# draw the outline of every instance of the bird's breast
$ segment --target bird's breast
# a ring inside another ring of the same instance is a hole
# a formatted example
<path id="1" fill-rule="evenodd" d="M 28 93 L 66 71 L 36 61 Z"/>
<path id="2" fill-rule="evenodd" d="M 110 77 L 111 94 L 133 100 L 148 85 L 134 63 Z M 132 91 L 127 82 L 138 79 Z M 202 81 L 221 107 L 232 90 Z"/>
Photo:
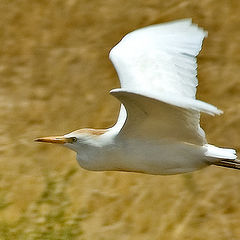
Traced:
<path id="1" fill-rule="evenodd" d="M 133 141 L 120 142 L 110 146 L 107 146 L 95 149 L 90 149 L 84 152 L 82 151 L 76 156 L 80 166 L 88 170 L 99 171 L 112 171 L 116 170 L 136 172 L 142 172 L 152 174 L 174 174 L 192 171 L 198 169 L 207 165 L 205 161 L 203 147 L 191 144 L 187 144 L 182 142 L 168 142 L 156 143 L 144 141 L 139 141 L 131 140 Z"/>

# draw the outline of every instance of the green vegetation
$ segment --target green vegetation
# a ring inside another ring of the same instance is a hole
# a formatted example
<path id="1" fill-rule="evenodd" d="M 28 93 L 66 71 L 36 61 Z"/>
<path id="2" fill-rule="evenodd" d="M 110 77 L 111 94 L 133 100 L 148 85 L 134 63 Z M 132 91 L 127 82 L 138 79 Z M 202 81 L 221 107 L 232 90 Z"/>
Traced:
<path id="1" fill-rule="evenodd" d="M 49 173 L 45 175 L 45 188 L 38 200 L 28 207 L 22 216 L 19 220 L 11 224 L 0 221 L 0 240 L 10 240 L 14 239 L 19 240 L 31 239 L 36 240 L 70 240 L 79 239 L 79 237 L 82 233 L 81 228 L 81 220 L 85 217 L 85 213 L 77 212 L 69 216 L 67 213 L 68 207 L 72 204 L 66 195 L 66 188 L 71 177 L 75 173 L 75 169 L 72 169 L 63 175 L 59 175 L 53 176 Z M 7 208 L 10 203 L 5 200 L 5 197 L 0 197 L 0 210 Z"/>

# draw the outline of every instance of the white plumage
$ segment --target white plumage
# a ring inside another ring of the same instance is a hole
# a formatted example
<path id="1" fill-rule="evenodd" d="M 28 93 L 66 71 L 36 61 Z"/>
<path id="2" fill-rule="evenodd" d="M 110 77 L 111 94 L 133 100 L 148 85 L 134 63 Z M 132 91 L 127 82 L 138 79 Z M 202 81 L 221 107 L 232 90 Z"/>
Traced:
<path id="1" fill-rule="evenodd" d="M 41 138 L 37 141 L 63 143 L 68 147 L 76 151 L 79 164 L 83 167 L 90 170 L 116 170 L 140 172 L 152 174 L 174 174 L 192 171 L 212 164 L 235 168 L 239 168 L 239 162 L 236 158 L 235 150 L 220 148 L 207 144 L 204 131 L 200 128 L 200 111 L 213 115 L 223 113 L 214 106 L 195 99 L 198 82 L 196 57 L 201 49 L 202 42 L 207 33 L 196 25 L 192 24 L 190 18 L 173 22 L 146 27 L 127 34 L 110 52 L 110 58 L 116 68 L 122 88 L 112 90 L 111 94 L 121 102 L 121 109 L 117 123 L 111 128 L 104 131 L 100 130 L 85 129 L 76 131 L 58 138 Z"/>
<path id="2" fill-rule="evenodd" d="M 170 23 L 146 27 L 135 31 L 126 35 L 110 52 L 110 57 L 118 73 L 122 88 L 130 90 L 134 90 L 143 92 L 149 96 L 159 97 L 163 94 L 173 94 L 180 97 L 186 97 L 195 99 L 196 87 L 198 83 L 196 76 L 197 72 L 197 65 L 195 56 L 200 52 L 203 38 L 206 34 L 203 30 L 192 24 L 190 19 Z"/>

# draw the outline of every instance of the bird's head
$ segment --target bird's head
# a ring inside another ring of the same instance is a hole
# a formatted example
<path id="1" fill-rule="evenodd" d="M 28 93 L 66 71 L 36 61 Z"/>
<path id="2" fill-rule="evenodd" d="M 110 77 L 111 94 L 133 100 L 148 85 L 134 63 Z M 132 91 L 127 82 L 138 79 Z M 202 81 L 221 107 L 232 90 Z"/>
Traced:
<path id="1" fill-rule="evenodd" d="M 61 136 L 44 137 L 35 139 L 35 141 L 40 142 L 51 143 L 60 144 L 69 148 L 75 151 L 79 151 L 78 150 L 81 146 L 92 145 L 96 145 L 98 141 L 97 142 L 98 137 L 105 133 L 108 130 L 92 129 L 80 129 L 75 131 L 74 131 L 65 135 Z"/>

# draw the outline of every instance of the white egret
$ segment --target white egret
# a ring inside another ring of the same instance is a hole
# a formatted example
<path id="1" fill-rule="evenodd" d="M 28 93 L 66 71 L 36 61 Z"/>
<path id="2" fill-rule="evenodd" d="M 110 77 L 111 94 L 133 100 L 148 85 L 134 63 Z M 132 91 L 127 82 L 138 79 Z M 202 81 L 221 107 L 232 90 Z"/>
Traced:
<path id="1" fill-rule="evenodd" d="M 220 148 L 207 143 L 204 132 L 200 125 L 200 111 L 212 115 L 223 113 L 214 106 L 195 99 L 197 83 L 197 68 L 196 57 L 201 49 L 202 42 L 207 33 L 196 25 L 192 24 L 190 18 L 167 23 L 150 26 L 134 31 L 126 35 L 110 52 L 110 58 L 117 71 L 120 80 L 121 88 L 109 92 L 121 102 L 120 112 L 117 122 L 113 127 L 104 130 L 88 129 L 81 129 L 62 136 L 39 138 L 35 141 L 61 144 L 77 152 L 78 163 L 85 169 L 97 171 L 105 171 L 109 170 L 137 172 L 152 174 L 175 174 L 193 171 L 213 164 L 233 168 L 240 169 L 240 161 L 236 159 L 236 151 L 232 149 Z"/>

